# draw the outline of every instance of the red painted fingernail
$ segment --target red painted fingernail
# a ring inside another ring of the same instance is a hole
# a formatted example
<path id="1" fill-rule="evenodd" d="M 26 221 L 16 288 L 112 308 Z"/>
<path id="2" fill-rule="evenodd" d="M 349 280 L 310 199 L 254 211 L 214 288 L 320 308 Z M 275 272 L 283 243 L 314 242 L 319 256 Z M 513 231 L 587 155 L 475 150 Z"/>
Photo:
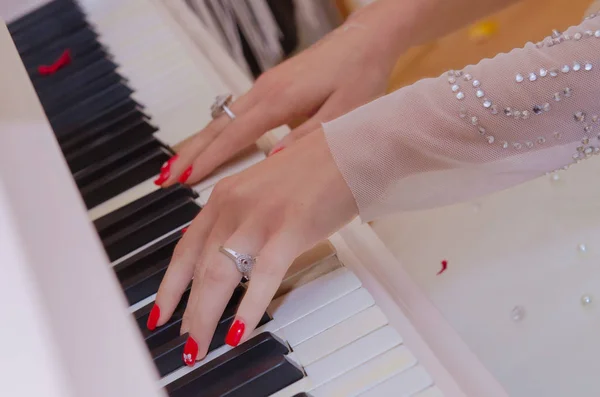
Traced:
<path id="1" fill-rule="evenodd" d="M 188 227 L 184 227 L 186 228 L 181 229 L 181 233 L 183 234 L 184 233 L 188 230 Z"/>
<path id="2" fill-rule="evenodd" d="M 179 180 L 180 183 L 185 183 L 191 174 L 192 172 L 192 166 L 189 166 L 180 177 Z"/>
<path id="3" fill-rule="evenodd" d="M 186 365 L 191 366 L 195 364 L 198 351 L 198 346 L 196 342 L 192 337 L 188 337 L 188 338 L 184 347 L 183 354 L 183 360 Z"/>
<path id="4" fill-rule="evenodd" d="M 167 171 L 162 171 L 158 178 L 154 181 L 155 185 L 162 185 L 165 181 L 169 179 L 170 175 L 170 173 L 167 169 Z"/>
<path id="5" fill-rule="evenodd" d="M 226 344 L 230 345 L 230 346 L 234 347 L 238 345 L 243 335 L 245 328 L 245 324 L 239 320 L 235 320 L 230 329 L 225 339 Z"/>
<path id="6" fill-rule="evenodd" d="M 149 315 L 147 323 L 147 328 L 152 331 L 155 329 L 160 316 L 160 309 L 158 305 L 154 304 Z"/>
<path id="7" fill-rule="evenodd" d="M 271 152 L 270 155 L 273 155 L 279 152 L 284 149 L 284 147 L 280 147 L 276 149 Z"/>

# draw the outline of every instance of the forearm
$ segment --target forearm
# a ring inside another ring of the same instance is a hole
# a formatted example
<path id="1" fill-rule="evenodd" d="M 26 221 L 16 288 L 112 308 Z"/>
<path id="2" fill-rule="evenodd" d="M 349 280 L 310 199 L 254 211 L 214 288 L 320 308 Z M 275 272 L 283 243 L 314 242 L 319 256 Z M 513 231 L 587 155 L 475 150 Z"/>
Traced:
<path id="1" fill-rule="evenodd" d="M 451 32 L 482 17 L 507 6 L 520 0 L 378 0 L 359 10 L 348 19 L 345 25 L 354 25 L 364 28 L 363 33 L 372 36 L 372 45 L 378 48 L 380 54 L 393 62 L 405 51 L 410 47 L 424 43 Z"/>
<path id="2" fill-rule="evenodd" d="M 600 85 L 600 65 L 595 56 L 600 50 L 600 15 L 538 43 L 528 43 L 522 48 L 465 67 L 462 71 L 445 73 L 437 78 L 425 79 L 396 91 L 323 125 L 331 153 L 355 198 L 363 221 L 397 211 L 422 209 L 457 203 L 514 186 L 588 158 L 600 154 L 600 119 L 597 102 Z"/>

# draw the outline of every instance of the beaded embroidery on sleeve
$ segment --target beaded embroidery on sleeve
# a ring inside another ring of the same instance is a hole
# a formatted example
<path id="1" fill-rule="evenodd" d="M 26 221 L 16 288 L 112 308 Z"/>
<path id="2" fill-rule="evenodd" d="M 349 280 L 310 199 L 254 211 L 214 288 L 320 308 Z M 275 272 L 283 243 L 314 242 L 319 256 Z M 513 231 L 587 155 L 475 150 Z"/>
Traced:
<path id="1" fill-rule="evenodd" d="M 450 71 L 437 78 L 423 80 L 378 99 L 324 125 L 325 135 L 335 162 L 355 197 L 362 220 L 368 221 L 382 215 L 404 210 L 417 210 L 456 203 L 513 186 L 600 154 L 600 18 L 593 14 L 563 33 L 556 31 L 538 43 L 528 43 L 523 47 L 456 71 Z"/>

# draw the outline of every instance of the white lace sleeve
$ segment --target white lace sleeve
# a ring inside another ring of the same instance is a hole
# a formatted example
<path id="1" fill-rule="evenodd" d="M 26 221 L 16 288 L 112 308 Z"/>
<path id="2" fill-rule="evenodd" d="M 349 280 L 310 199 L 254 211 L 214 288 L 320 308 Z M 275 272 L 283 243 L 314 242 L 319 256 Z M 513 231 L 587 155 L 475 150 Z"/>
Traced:
<path id="1" fill-rule="evenodd" d="M 421 209 L 450 204 L 507 188 L 592 157 L 600 151 L 600 18 L 592 14 L 579 25 L 562 32 L 555 32 L 540 43 L 529 43 L 523 47 L 457 71 L 451 71 L 437 78 L 422 80 L 363 106 L 323 126 L 333 157 L 355 197 L 363 222 L 394 211 Z"/>

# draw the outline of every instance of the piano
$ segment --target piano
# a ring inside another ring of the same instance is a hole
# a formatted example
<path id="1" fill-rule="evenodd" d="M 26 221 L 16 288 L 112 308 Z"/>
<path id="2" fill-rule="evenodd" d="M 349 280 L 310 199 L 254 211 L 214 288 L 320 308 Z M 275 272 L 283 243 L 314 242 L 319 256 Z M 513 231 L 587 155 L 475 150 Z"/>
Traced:
<path id="1" fill-rule="evenodd" d="M 252 84 L 188 11 L 185 0 L 62 0 L 21 2 L 11 0 L 0 8 L 8 22 L 0 26 L 0 170 L 0 302 L 3 324 L 0 334 L 0 389 L 5 396 L 86 397 L 304 396 L 321 397 L 351 396 L 376 397 L 507 396 L 505 391 L 418 288 L 370 225 L 356 221 L 296 259 L 252 338 L 234 349 L 224 344 L 224 336 L 245 287 L 240 284 L 223 315 L 207 357 L 188 368 L 181 358 L 185 337 L 178 334 L 185 298 L 169 323 L 151 332 L 145 328 L 146 319 L 173 249 L 188 224 L 208 200 L 213 186 L 222 178 L 257 163 L 286 129 L 275 130 L 194 187 L 178 186 L 162 190 L 152 183 L 165 159 L 175 153 L 177 145 L 209 122 L 210 105 L 216 96 L 228 92 L 239 95 Z M 49 72 L 61 57 L 69 61 Z"/>

